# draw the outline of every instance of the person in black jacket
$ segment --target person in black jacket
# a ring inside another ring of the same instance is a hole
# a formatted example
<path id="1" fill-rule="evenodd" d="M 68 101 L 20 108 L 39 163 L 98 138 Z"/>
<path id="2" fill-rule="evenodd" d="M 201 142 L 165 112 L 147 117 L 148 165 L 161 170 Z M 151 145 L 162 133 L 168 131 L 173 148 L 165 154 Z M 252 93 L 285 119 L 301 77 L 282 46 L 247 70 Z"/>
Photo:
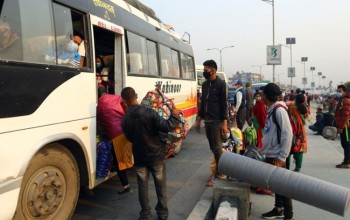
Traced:
<path id="1" fill-rule="evenodd" d="M 208 139 L 210 148 L 214 155 L 216 163 L 216 176 L 220 178 L 224 177 L 217 172 L 218 164 L 219 159 L 222 154 L 222 135 L 224 138 L 229 131 L 227 126 L 228 112 L 228 108 L 227 103 L 228 103 L 226 83 L 216 75 L 217 67 L 217 63 L 213 60 L 208 60 L 203 63 L 204 67 L 203 76 L 207 79 L 202 85 L 202 93 L 200 106 L 197 118 L 195 127 L 198 133 L 200 130 L 201 120 L 204 120 L 207 139 Z"/>
<path id="2" fill-rule="evenodd" d="M 159 132 L 168 132 L 174 130 L 180 122 L 179 114 L 179 110 L 174 107 L 171 111 L 171 115 L 167 120 L 159 116 L 157 112 L 150 108 L 139 105 L 134 88 L 127 87 L 122 90 L 121 95 L 124 102 L 127 108 L 126 114 L 122 121 L 122 127 L 126 137 L 132 144 L 134 160 L 134 165 L 137 175 L 139 201 L 141 206 L 140 219 L 152 219 L 151 209 L 149 205 L 148 192 L 148 185 L 149 173 L 151 173 L 153 177 L 158 200 L 157 206 L 155 207 L 159 220 L 167 219 L 168 215 L 167 200 L 166 177 L 166 170 L 164 161 L 166 152 L 166 145 L 160 140 Z"/>

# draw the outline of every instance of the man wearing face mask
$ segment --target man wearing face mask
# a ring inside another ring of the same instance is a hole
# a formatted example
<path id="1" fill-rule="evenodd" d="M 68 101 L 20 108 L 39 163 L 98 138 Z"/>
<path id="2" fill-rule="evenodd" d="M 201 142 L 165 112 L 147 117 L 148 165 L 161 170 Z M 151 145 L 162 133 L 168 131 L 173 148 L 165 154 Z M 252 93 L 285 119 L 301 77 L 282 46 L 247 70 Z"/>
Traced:
<path id="1" fill-rule="evenodd" d="M 83 37 L 79 32 L 75 31 L 74 34 L 72 32 L 68 32 L 63 42 L 59 43 L 57 43 L 57 50 L 56 48 L 57 56 L 57 63 L 63 65 L 68 65 L 76 67 L 80 67 L 80 55 L 78 51 L 79 46 L 82 42 L 84 38 Z M 50 61 L 56 61 L 56 52 L 51 50 L 53 49 L 49 49 L 47 54 L 46 59 Z"/>
<path id="2" fill-rule="evenodd" d="M 0 58 L 2 59 L 17 60 L 23 60 L 23 52 L 22 54 L 23 48 L 22 43 L 18 35 L 17 34 L 12 32 L 10 27 L 8 23 L 4 20 L 0 20 Z"/>
<path id="3" fill-rule="evenodd" d="M 200 131 L 201 120 L 204 120 L 207 139 L 208 139 L 210 148 L 213 153 L 215 158 L 216 166 L 218 168 L 218 162 L 222 153 L 222 136 L 226 137 L 224 136 L 229 132 L 227 124 L 228 115 L 227 96 L 226 83 L 216 75 L 217 67 L 217 63 L 213 60 L 208 60 L 203 63 L 204 69 L 203 75 L 206 80 L 202 85 L 202 92 L 201 101 L 195 127 L 197 132 L 201 132 Z M 224 176 L 219 174 L 216 169 L 216 174 L 218 178 L 223 178 Z"/>

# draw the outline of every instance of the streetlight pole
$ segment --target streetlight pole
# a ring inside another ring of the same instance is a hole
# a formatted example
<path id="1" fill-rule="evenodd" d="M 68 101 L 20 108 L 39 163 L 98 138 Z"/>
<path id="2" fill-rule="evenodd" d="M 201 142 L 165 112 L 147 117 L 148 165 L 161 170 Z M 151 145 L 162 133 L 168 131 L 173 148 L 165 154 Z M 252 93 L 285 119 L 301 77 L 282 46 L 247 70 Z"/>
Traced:
<path id="1" fill-rule="evenodd" d="M 326 77 L 325 75 L 324 75 L 322 76 L 323 82 L 323 90 L 325 87 L 324 81 Z"/>
<path id="2" fill-rule="evenodd" d="M 235 47 L 232 45 L 230 46 L 224 47 L 220 49 L 218 48 L 209 48 L 206 50 L 218 50 L 220 53 L 220 71 L 223 71 L 222 62 L 222 51 L 225 49 Z"/>
<path id="3" fill-rule="evenodd" d="M 291 73 L 290 78 L 291 76 L 291 90 L 293 87 L 293 82 L 292 80 L 294 76 L 295 78 L 295 71 L 293 70 L 292 59 L 292 44 L 295 44 L 296 42 L 295 38 L 286 38 L 286 44 L 289 45 L 290 53 L 290 71 L 287 71 Z M 292 73 L 293 71 L 294 75 Z"/>
<path id="4" fill-rule="evenodd" d="M 313 93 L 314 93 L 314 89 L 315 85 L 313 72 L 315 71 L 315 67 L 310 67 L 310 69 L 312 76 L 312 80 L 311 85 Z"/>
<path id="5" fill-rule="evenodd" d="M 319 88 L 321 88 L 321 81 L 320 83 L 321 80 L 322 72 L 318 72 L 319 80 Z"/>
<path id="6" fill-rule="evenodd" d="M 305 75 L 305 70 L 306 72 L 305 67 L 305 62 L 309 61 L 308 60 L 308 57 L 302 57 L 301 59 L 301 63 L 300 61 L 296 61 L 303 64 L 304 66 L 304 73 L 303 82 L 302 82 L 304 86 L 304 90 L 305 88 L 306 83 L 307 85 L 307 79 Z"/>
<path id="7" fill-rule="evenodd" d="M 272 7 L 272 27 L 273 25 L 272 29 L 274 30 L 272 30 L 273 34 L 272 32 L 273 36 L 273 46 L 275 46 L 275 21 L 274 16 L 275 18 L 274 13 L 274 0 L 261 0 L 271 5 Z M 275 83 L 275 64 L 273 64 L 273 83 Z"/>

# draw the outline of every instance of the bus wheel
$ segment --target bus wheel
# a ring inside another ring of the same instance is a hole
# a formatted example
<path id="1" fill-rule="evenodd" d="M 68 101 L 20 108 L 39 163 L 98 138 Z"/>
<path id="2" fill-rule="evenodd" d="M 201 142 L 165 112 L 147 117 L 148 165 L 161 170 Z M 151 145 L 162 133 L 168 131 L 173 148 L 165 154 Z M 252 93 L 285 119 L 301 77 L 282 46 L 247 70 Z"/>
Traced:
<path id="1" fill-rule="evenodd" d="M 179 153 L 181 149 L 181 147 L 182 141 L 181 141 L 177 143 L 176 144 L 173 154 L 175 155 L 179 154 Z"/>
<path id="2" fill-rule="evenodd" d="M 62 145 L 54 142 L 38 152 L 31 161 L 25 173 L 22 181 L 21 188 L 16 211 L 14 219 L 70 219 L 74 211 L 78 198 L 80 186 L 80 180 L 78 166 L 71 152 Z"/>

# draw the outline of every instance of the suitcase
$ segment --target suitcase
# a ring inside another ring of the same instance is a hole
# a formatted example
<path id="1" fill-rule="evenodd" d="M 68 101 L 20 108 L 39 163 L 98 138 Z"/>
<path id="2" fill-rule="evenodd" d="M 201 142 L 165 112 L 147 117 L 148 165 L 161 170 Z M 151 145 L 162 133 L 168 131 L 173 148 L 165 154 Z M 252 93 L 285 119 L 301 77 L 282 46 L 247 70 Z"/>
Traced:
<path id="1" fill-rule="evenodd" d="M 325 126 L 322 132 L 322 136 L 327 139 L 335 140 L 337 136 L 337 128 L 332 126 Z"/>

